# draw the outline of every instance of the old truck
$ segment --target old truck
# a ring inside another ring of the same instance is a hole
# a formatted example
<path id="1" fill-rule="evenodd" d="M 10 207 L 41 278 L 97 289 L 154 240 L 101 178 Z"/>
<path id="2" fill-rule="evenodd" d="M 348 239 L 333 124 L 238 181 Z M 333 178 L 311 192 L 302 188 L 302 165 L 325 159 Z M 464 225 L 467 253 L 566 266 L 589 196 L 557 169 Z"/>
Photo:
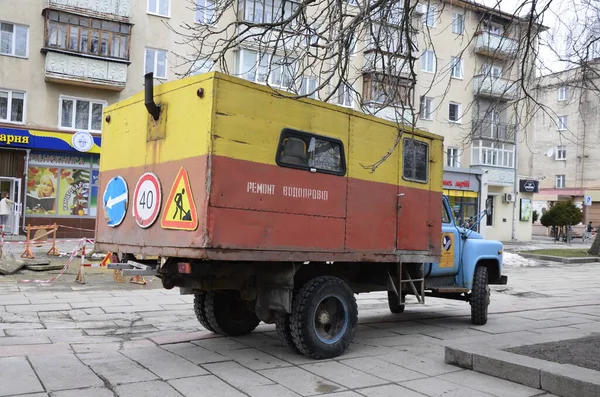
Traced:
<path id="1" fill-rule="evenodd" d="M 107 107 L 103 117 L 103 148 L 100 165 L 100 206 L 96 230 L 96 249 L 115 252 L 115 267 L 129 274 L 155 274 L 167 290 L 179 286 L 181 294 L 194 294 L 194 311 L 201 325 L 208 330 L 229 336 L 249 334 L 262 321 L 274 325 L 283 342 L 292 350 L 317 359 L 334 357 L 344 352 L 354 337 L 358 313 L 355 294 L 387 290 L 390 310 L 395 313 L 403 312 L 407 294 L 423 304 L 426 296 L 465 300 L 470 303 L 473 324 L 486 324 L 491 284 L 507 283 L 502 273 L 502 243 L 485 240 L 476 232 L 459 228 L 455 223 L 447 199 L 442 195 L 443 137 L 421 130 L 399 130 L 396 124 L 352 110 L 311 99 L 291 99 L 276 95 L 270 88 L 214 71 L 153 87 L 151 74 L 146 75 L 145 91 Z"/>

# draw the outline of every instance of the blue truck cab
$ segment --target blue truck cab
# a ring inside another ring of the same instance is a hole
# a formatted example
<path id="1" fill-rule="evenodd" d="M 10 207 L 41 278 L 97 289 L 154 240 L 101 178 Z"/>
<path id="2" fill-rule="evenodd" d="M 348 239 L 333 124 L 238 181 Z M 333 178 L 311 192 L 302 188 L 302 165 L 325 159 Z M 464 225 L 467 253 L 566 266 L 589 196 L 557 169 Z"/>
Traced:
<path id="1" fill-rule="evenodd" d="M 485 210 L 481 212 L 469 228 L 461 227 L 456 223 L 447 197 L 443 195 L 442 244 L 442 255 L 439 263 L 425 263 L 423 271 L 424 288 L 423 301 L 425 296 L 462 300 L 471 304 L 471 320 L 473 324 L 482 325 L 487 322 L 488 308 L 490 301 L 490 290 L 489 285 L 498 284 L 507 284 L 507 276 L 502 275 L 502 262 L 503 246 L 500 241 L 484 239 L 482 235 L 475 231 L 477 224 L 489 213 Z M 398 313 L 403 311 L 404 298 L 396 301 L 391 298 L 395 295 L 390 293 L 389 298 L 391 312 Z"/>

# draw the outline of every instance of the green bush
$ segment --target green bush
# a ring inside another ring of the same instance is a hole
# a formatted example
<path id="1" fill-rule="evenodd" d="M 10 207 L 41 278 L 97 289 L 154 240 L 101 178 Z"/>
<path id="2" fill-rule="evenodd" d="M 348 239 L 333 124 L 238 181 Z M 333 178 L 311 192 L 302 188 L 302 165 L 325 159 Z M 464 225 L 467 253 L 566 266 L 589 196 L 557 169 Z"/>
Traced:
<path id="1" fill-rule="evenodd" d="M 549 227 L 556 226 L 561 227 L 569 225 L 575 225 L 581 223 L 583 220 L 583 214 L 581 210 L 573 204 L 573 200 L 569 200 L 567 201 L 561 201 L 556 203 L 542 216 L 540 220 L 543 226 Z"/>

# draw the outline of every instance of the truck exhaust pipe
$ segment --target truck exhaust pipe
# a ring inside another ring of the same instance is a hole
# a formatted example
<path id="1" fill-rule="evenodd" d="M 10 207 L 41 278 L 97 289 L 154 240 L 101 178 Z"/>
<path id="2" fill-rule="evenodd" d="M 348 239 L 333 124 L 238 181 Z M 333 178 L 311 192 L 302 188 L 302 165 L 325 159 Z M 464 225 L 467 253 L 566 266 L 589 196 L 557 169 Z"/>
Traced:
<path id="1" fill-rule="evenodd" d="M 145 81 L 145 105 L 147 110 L 149 114 L 153 116 L 154 120 L 158 120 L 160 113 L 160 106 L 155 103 L 153 99 L 153 72 L 150 72 L 144 75 Z"/>

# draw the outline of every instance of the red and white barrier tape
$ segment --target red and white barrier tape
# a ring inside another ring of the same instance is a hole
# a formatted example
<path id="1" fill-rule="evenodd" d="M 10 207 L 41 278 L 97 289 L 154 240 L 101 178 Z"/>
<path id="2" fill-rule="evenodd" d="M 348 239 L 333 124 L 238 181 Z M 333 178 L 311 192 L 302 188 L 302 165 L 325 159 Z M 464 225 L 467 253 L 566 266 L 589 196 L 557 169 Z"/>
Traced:
<path id="1" fill-rule="evenodd" d="M 53 242 L 49 240 L 45 240 L 47 241 L 30 241 L 30 245 L 38 246 L 41 245 L 50 244 Z M 26 241 L 1 241 L 0 245 L 7 244 L 26 244 Z M 57 239 L 56 241 L 57 245 L 59 243 L 70 242 L 79 241 L 82 239 Z M 86 241 L 90 243 L 94 243 L 96 241 L 93 239 L 86 239 Z"/>
<path id="2" fill-rule="evenodd" d="M 79 240 L 79 244 L 74 248 L 68 260 L 64 266 L 59 273 L 55 276 L 47 280 L 19 280 L 18 283 L 31 283 L 44 284 L 53 282 L 57 280 L 69 267 L 73 259 L 76 255 L 79 250 L 83 248 L 85 253 L 85 244 L 90 240 L 83 238 Z M 84 256 L 82 254 L 82 259 Z"/>

